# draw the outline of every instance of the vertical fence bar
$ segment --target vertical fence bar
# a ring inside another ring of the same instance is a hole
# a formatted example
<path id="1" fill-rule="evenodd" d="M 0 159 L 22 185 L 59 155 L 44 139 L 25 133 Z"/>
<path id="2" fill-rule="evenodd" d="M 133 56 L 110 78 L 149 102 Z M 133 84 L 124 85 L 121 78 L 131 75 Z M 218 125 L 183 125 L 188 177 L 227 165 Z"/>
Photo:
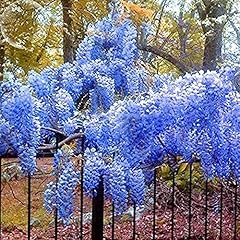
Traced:
<path id="1" fill-rule="evenodd" d="M 154 182 L 153 197 L 153 240 L 157 239 L 156 238 L 156 185 L 157 171 L 155 167 L 154 172 Z"/>
<path id="2" fill-rule="evenodd" d="M 219 239 L 222 240 L 222 235 L 223 219 L 223 184 L 221 179 L 220 184 L 220 227 L 219 225 L 220 229 Z"/>
<path id="3" fill-rule="evenodd" d="M 238 213 L 237 208 L 237 193 L 238 185 L 236 181 L 236 184 L 234 186 L 234 240 L 237 240 L 237 211 Z"/>
<path id="4" fill-rule="evenodd" d="M 0 238 L 1 240 L 2 232 L 2 158 L 0 158 Z"/>
<path id="5" fill-rule="evenodd" d="M 81 177 L 80 182 L 81 186 L 80 191 L 80 240 L 83 240 L 83 174 L 84 168 L 83 166 L 84 162 L 83 164 L 83 159 L 82 157 L 81 164 Z"/>
<path id="6" fill-rule="evenodd" d="M 191 231 L 192 215 L 192 163 L 193 165 L 192 161 L 189 165 L 189 211 L 188 226 L 188 238 L 191 239 Z"/>
<path id="7" fill-rule="evenodd" d="M 80 202 L 81 200 L 80 207 L 80 240 L 83 240 L 83 182 L 84 166 L 84 159 L 85 143 L 85 136 L 83 136 L 81 140 L 82 141 L 81 144 L 81 151 L 82 155 L 81 162 L 81 177 L 80 182 L 81 186 L 80 191 Z"/>
<path id="8" fill-rule="evenodd" d="M 27 176 L 28 182 L 28 205 L 27 203 L 28 209 L 28 223 L 27 221 L 28 227 L 27 231 L 28 233 L 28 240 L 32 239 L 31 238 L 31 175 L 32 174 L 28 173 L 28 178 Z"/>
<path id="9" fill-rule="evenodd" d="M 115 223 L 115 216 L 114 215 L 115 211 L 115 207 L 113 202 L 112 204 L 112 226 L 111 224 L 112 230 L 112 234 L 111 232 L 112 236 L 112 240 L 114 240 L 114 239 L 115 235 L 114 237 Z"/>
<path id="10" fill-rule="evenodd" d="M 57 205 L 58 199 L 56 199 L 56 205 L 54 215 L 54 230 L 55 234 L 54 235 L 54 239 L 57 240 L 58 238 L 58 210 Z M 56 169 L 57 167 L 56 172 L 56 192 L 58 188 L 58 174 L 59 174 L 58 172 L 59 170 L 57 165 Z M 59 137 L 57 133 L 56 132 L 55 138 L 56 136 L 56 152 L 58 151 Z M 57 195 L 56 196 L 57 198 Z"/>
<path id="11" fill-rule="evenodd" d="M 134 201 L 133 208 L 133 240 L 136 240 L 136 204 Z"/>
<path id="12" fill-rule="evenodd" d="M 206 179 L 205 186 L 205 220 L 204 233 L 205 231 L 204 235 L 204 239 L 207 240 L 208 234 L 208 179 Z"/>
<path id="13" fill-rule="evenodd" d="M 171 224 L 171 239 L 174 239 L 174 234 L 175 236 L 174 232 L 175 226 L 174 227 L 174 222 L 175 206 L 175 171 L 173 168 L 172 177 L 172 182 L 173 180 L 172 188 L 172 209 Z"/>
<path id="14" fill-rule="evenodd" d="M 97 193 L 94 196 L 92 202 L 93 203 L 92 208 L 92 240 L 102 240 L 103 238 L 103 229 L 104 211 L 104 190 L 103 177 L 101 177 L 99 185 L 97 189 Z"/>
<path id="15" fill-rule="evenodd" d="M 115 230 L 114 232 L 115 228 L 115 206 L 113 201 L 112 203 L 112 222 L 111 226 L 112 230 L 111 228 L 112 232 L 111 231 L 112 239 L 113 240 L 114 240 L 115 236 Z M 113 153 L 113 160 L 115 157 L 115 153 Z"/>

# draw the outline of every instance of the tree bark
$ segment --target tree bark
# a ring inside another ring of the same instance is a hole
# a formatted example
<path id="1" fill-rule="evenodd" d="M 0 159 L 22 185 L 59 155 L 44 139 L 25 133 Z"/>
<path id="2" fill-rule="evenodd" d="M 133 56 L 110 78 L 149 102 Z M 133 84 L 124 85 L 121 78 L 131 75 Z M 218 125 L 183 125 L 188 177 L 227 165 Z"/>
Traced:
<path id="1" fill-rule="evenodd" d="M 177 67 L 179 71 L 183 73 L 190 72 L 191 70 L 189 67 L 184 64 L 184 62 L 179 59 L 176 58 L 172 55 L 164 51 L 157 47 L 148 45 L 142 45 L 138 47 L 140 48 L 138 49 L 149 52 L 161 57 L 171 63 L 176 67 Z"/>
<path id="2" fill-rule="evenodd" d="M 3 41 L 3 37 L 1 31 L 1 26 L 0 29 L 0 81 L 3 81 L 4 77 L 4 71 L 5 55 L 5 47 Z M 4 4 L 1 0 L 0 2 L 0 16 L 3 13 L 4 9 Z"/>
<path id="3" fill-rule="evenodd" d="M 198 10 L 200 18 L 202 23 L 202 27 L 205 37 L 203 67 L 204 70 L 215 70 L 217 67 L 219 62 L 221 62 L 222 51 L 223 30 L 225 23 L 221 18 L 226 14 L 227 10 L 227 0 L 217 0 L 219 1 L 211 0 L 203 0 L 204 7 L 198 6 Z"/>
<path id="4" fill-rule="evenodd" d="M 63 54 L 64 62 L 73 62 L 74 58 L 74 51 L 72 31 L 72 20 L 71 16 L 72 6 L 72 0 L 61 0 L 62 4 L 63 14 Z"/>
<path id="5" fill-rule="evenodd" d="M 0 81 L 3 81 L 4 77 L 4 71 L 5 55 L 5 47 L 3 43 L 2 42 L 3 39 L 1 33 L 0 34 Z"/>

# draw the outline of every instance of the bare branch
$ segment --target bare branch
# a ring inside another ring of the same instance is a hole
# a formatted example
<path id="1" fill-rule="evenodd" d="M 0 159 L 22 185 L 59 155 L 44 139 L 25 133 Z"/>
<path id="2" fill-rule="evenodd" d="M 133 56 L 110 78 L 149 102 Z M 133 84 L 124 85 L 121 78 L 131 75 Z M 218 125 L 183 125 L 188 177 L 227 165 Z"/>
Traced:
<path id="1" fill-rule="evenodd" d="M 66 135 L 62 132 L 56 129 L 48 127 L 41 127 L 42 129 L 56 133 L 64 136 Z"/>
<path id="2" fill-rule="evenodd" d="M 190 72 L 190 70 L 188 66 L 187 66 L 182 62 L 170 54 L 164 51 L 159 48 L 153 46 L 145 45 L 141 45 L 143 46 L 139 46 L 139 48 L 140 50 L 149 52 L 161 57 L 166 60 L 173 64 L 176 67 L 183 73 Z"/>
<path id="3" fill-rule="evenodd" d="M 83 136 L 83 133 L 77 133 L 75 134 L 74 134 L 68 137 L 62 141 L 58 144 L 58 147 L 62 147 L 63 145 L 68 143 L 73 140 L 80 138 Z M 52 144 L 47 144 L 49 145 L 41 146 L 37 149 L 40 151 L 48 150 L 52 150 L 56 149 L 56 145 Z"/>
<path id="4" fill-rule="evenodd" d="M 6 182 L 9 187 L 13 197 L 15 199 L 19 202 L 24 206 L 27 205 L 25 204 L 18 198 L 16 196 L 13 189 L 9 183 L 10 182 Z"/>
<path id="5" fill-rule="evenodd" d="M 233 29 L 237 36 L 237 43 L 240 47 L 240 30 L 239 29 L 232 20 L 229 19 L 229 21 Z"/>
<path id="6" fill-rule="evenodd" d="M 157 30 L 155 35 L 155 39 L 156 39 L 160 31 L 160 27 L 162 22 L 162 18 L 164 13 L 164 10 L 168 3 L 168 2 L 167 0 L 163 0 L 161 4 L 160 5 L 160 13 L 158 21 L 158 25 Z"/>

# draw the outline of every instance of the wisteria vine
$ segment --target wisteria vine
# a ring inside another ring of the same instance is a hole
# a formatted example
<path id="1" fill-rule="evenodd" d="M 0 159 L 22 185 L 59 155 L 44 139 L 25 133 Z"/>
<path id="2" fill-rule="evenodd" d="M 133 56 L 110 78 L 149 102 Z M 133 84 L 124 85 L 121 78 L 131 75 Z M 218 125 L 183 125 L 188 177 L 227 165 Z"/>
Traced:
<path id="1" fill-rule="evenodd" d="M 30 72 L 27 85 L 11 81 L 2 83 L 0 87 L 0 152 L 1 156 L 12 151 L 18 155 L 23 174 L 34 174 L 36 167 L 36 157 L 39 147 L 43 144 L 51 142 L 55 137 L 48 129 L 53 129 L 60 132 L 66 137 L 82 131 L 86 139 L 85 143 L 84 160 L 84 191 L 93 197 L 101 178 L 103 178 L 105 195 L 114 202 L 116 213 L 120 213 L 126 209 L 128 201 L 141 205 L 144 201 L 145 185 L 151 181 L 155 167 L 167 162 L 173 167 L 177 157 L 189 162 L 197 158 L 200 162 L 205 176 L 210 179 L 214 177 L 240 179 L 240 94 L 232 83 L 237 71 L 227 68 L 214 72 L 200 72 L 175 79 L 168 75 L 162 76 L 152 76 L 139 64 L 141 55 L 137 47 L 137 32 L 130 20 L 122 17 L 114 12 L 96 24 L 92 31 L 83 41 L 78 48 L 75 63 L 66 63 L 57 68 L 48 68 L 39 73 Z M 78 170 L 71 160 L 73 154 L 61 149 L 55 153 L 53 165 L 53 174 L 57 174 L 58 178 L 57 182 L 50 182 L 44 195 L 46 208 L 50 213 L 57 207 L 61 219 L 67 224 L 74 211 L 73 201 L 75 189 L 80 179 Z M 83 98 L 87 98 L 88 109 L 82 110 L 80 104 Z M 81 143 L 78 139 L 76 152 L 83 154 L 83 149 L 77 149 Z"/>

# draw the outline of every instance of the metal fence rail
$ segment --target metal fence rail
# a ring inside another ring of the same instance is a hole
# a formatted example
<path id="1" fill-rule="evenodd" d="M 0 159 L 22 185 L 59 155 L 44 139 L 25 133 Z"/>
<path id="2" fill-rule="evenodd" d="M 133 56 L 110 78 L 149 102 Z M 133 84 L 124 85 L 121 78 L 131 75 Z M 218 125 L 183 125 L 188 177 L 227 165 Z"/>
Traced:
<path id="1" fill-rule="evenodd" d="M 103 175 L 97 190 L 97 195 L 92 200 L 92 227 L 91 240 L 102 240 L 104 237 L 104 198 Z M 193 172 L 192 163 L 189 163 L 188 199 L 187 206 L 188 209 L 187 214 L 187 237 L 184 239 L 196 239 L 193 235 L 193 213 L 194 208 L 192 204 L 193 200 L 193 192 L 194 188 L 193 181 Z M 179 239 L 176 230 L 176 202 L 177 198 L 176 193 L 176 172 L 172 170 L 171 203 L 171 217 L 169 223 L 171 231 L 171 237 L 165 239 Z M 151 239 L 154 240 L 158 239 L 157 228 L 158 224 L 156 220 L 157 212 L 158 211 L 157 204 L 158 199 L 157 194 L 158 179 L 157 178 L 157 170 L 155 169 L 154 173 L 153 192 L 152 215 L 152 228 L 151 226 L 152 235 Z M 232 189 L 233 193 L 233 199 L 232 215 L 233 219 L 232 226 L 232 239 L 236 240 L 240 239 L 240 235 L 238 232 L 238 188 L 237 183 L 233 183 Z M 203 198 L 204 200 L 204 210 L 203 214 L 204 218 L 203 234 L 200 239 L 210 239 L 209 220 L 209 181 L 206 179 Z M 32 205 L 32 176 L 28 174 L 27 179 L 27 239 L 31 240 L 31 219 L 32 211 L 31 213 Z M 223 237 L 224 231 L 224 223 L 223 219 L 224 205 L 224 185 L 222 181 L 220 181 L 219 202 L 219 216 L 219 226 L 216 227 L 219 229 L 219 239 L 226 239 Z M 84 195 L 83 188 L 80 186 L 80 203 L 79 210 L 80 208 L 79 225 L 79 237 L 76 239 L 84 239 L 83 228 L 84 228 L 83 219 Z M 137 232 L 137 224 L 142 224 L 137 222 L 136 217 L 136 204 L 133 203 L 132 234 L 132 235 L 125 239 L 142 239 Z M 111 218 L 111 239 L 114 240 L 116 235 L 116 225 L 114 211 L 114 205 L 112 205 Z M 58 233 L 59 229 L 58 222 L 57 209 L 55 209 L 54 217 L 55 239 L 58 240 Z M 2 234 L 2 198 L 0 195 L 0 230 Z M 83 175 L 81 174 L 80 184 L 83 187 Z M 84 171 L 84 165 L 82 161 L 81 166 L 81 173 Z M 1 165 L 0 172 L 2 175 L 2 167 Z M 57 140 L 56 149 L 58 148 L 58 142 Z M 1 195 L 2 193 L 2 181 L 1 184 Z"/>

